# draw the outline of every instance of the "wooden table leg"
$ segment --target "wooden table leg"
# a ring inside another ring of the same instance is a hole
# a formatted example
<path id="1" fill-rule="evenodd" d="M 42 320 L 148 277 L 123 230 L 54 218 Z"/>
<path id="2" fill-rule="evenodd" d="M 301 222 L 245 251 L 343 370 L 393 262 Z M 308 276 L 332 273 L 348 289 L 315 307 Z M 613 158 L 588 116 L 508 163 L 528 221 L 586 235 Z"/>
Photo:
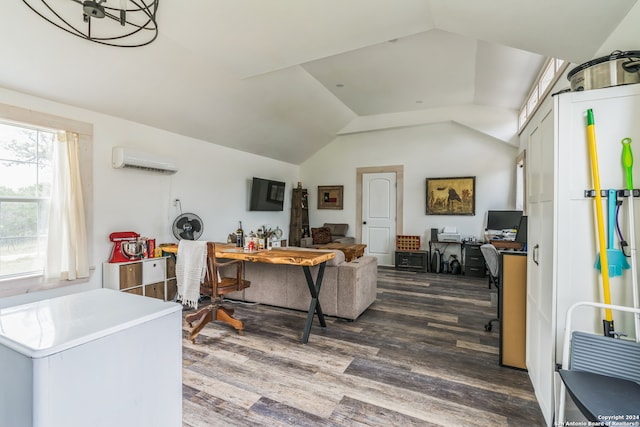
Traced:
<path id="1" fill-rule="evenodd" d="M 321 327 L 326 327 L 324 316 L 319 301 L 319 294 L 322 283 L 326 262 L 320 263 L 315 285 L 314 283 L 309 266 L 303 266 L 303 268 L 311 296 L 311 301 L 302 337 L 302 344 L 307 344 L 313 320 L 315 314 L 317 314 Z"/>

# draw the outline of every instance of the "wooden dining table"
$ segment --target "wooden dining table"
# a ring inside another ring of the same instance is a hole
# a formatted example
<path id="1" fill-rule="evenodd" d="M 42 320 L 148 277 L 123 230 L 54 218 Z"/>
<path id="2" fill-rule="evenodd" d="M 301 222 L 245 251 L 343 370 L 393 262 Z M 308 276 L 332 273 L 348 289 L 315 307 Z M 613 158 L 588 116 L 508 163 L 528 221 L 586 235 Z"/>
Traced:
<path id="1" fill-rule="evenodd" d="M 221 258 L 241 260 L 247 262 L 258 262 L 272 264 L 302 266 L 310 294 L 311 300 L 304 327 L 301 342 L 307 344 L 309 337 L 314 317 L 316 314 L 321 327 L 327 327 L 319 300 L 319 294 L 327 261 L 335 258 L 335 253 L 312 250 L 280 248 L 274 248 L 269 250 L 245 251 L 240 247 L 231 244 L 215 243 L 215 258 Z M 162 245 L 162 251 L 177 254 L 178 245 Z M 310 267 L 319 266 L 315 281 L 312 275 Z"/>

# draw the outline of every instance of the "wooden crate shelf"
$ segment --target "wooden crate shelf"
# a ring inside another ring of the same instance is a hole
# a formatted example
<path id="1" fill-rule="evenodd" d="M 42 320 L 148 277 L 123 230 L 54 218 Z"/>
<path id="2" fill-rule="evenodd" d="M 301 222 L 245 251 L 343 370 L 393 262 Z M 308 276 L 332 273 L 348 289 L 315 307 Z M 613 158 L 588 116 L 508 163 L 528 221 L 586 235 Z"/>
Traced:
<path id="1" fill-rule="evenodd" d="M 420 236 L 402 235 L 397 235 L 396 244 L 396 249 L 399 251 L 416 251 L 420 250 Z"/>

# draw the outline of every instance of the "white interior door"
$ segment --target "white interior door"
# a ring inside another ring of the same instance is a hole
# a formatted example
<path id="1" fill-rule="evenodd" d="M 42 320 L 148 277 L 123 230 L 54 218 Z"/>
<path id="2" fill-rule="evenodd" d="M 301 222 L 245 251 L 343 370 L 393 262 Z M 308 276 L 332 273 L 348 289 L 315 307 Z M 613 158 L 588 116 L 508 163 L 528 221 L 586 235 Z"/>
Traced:
<path id="1" fill-rule="evenodd" d="M 367 245 L 365 252 L 369 255 L 377 257 L 379 265 L 391 266 L 395 263 L 393 259 L 396 224 L 396 172 L 386 172 L 384 173 L 371 173 L 363 174 L 362 191 L 362 242 Z"/>

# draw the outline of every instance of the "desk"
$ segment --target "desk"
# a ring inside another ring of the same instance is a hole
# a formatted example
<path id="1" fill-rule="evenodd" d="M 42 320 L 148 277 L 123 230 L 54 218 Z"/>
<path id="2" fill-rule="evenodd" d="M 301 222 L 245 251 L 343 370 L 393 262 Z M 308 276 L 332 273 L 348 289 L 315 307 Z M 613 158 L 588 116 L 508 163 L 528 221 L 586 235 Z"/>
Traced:
<path id="1" fill-rule="evenodd" d="M 266 250 L 251 252 L 246 252 L 242 249 L 230 244 L 216 243 L 215 246 L 216 250 L 215 257 L 220 258 L 233 259 L 252 262 L 257 262 L 286 265 L 297 265 L 302 267 L 304 272 L 311 297 L 311 301 L 308 312 L 304 328 L 301 342 L 306 345 L 309 337 L 314 315 L 317 315 L 321 326 L 326 328 L 326 324 L 318 298 L 327 261 L 335 257 L 334 252 L 322 252 L 307 250 L 289 250 L 285 248 L 274 248 L 270 250 Z M 177 253 L 177 245 L 161 247 L 163 251 L 171 253 Z M 312 277 L 310 267 L 319 265 L 319 268 L 315 282 Z"/>
<path id="2" fill-rule="evenodd" d="M 521 250 L 524 248 L 524 244 L 522 243 L 511 240 L 504 240 L 498 239 L 496 240 L 490 240 L 489 243 L 491 244 L 499 250 L 504 249 L 508 249 Z"/>
<path id="3" fill-rule="evenodd" d="M 500 340 L 499 362 L 501 366 L 508 366 L 522 369 L 526 369 L 526 298 L 527 276 L 527 253 L 519 251 L 500 251 L 500 280 L 499 295 Z"/>

